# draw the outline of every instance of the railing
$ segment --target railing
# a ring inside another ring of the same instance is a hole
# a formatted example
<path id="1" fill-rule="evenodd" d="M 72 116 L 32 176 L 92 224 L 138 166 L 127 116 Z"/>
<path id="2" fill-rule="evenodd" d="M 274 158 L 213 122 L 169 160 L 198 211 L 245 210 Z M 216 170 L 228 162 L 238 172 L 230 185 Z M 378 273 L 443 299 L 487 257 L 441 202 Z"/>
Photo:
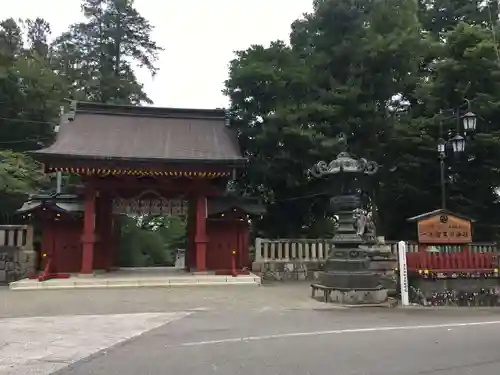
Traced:
<path id="1" fill-rule="evenodd" d="M 29 225 L 0 225 L 0 247 L 5 246 L 23 248 L 27 248 L 31 249 L 33 245 L 33 227 Z"/>
<path id="2" fill-rule="evenodd" d="M 294 261 L 323 262 L 327 258 L 329 253 L 334 246 L 331 239 L 269 239 L 257 238 L 255 244 L 255 262 L 262 263 L 274 262 L 277 263 Z M 429 247 L 412 242 L 408 242 L 408 253 L 425 254 L 431 252 L 451 254 L 454 253 L 459 253 L 466 249 L 468 253 L 477 254 L 485 253 L 492 254 L 499 252 L 496 244 L 492 243 L 475 243 L 463 246 L 459 245 L 446 245 Z M 392 254 L 397 255 L 397 241 L 386 241 L 385 245 L 390 247 Z"/>
<path id="3" fill-rule="evenodd" d="M 407 242 L 407 253 L 424 252 L 449 253 L 459 253 L 463 251 L 463 250 L 467 250 L 472 253 L 494 253 L 498 251 L 498 245 L 495 243 L 474 243 L 466 245 L 440 245 L 436 246 L 420 245 L 414 242 Z M 386 241 L 385 243 L 390 246 L 393 254 L 397 254 L 398 241 Z"/>
<path id="4" fill-rule="evenodd" d="M 330 251 L 333 247 L 332 239 L 280 239 L 274 240 L 257 238 L 255 244 L 255 261 L 260 263 L 275 262 L 289 262 L 295 260 L 318 262 L 325 261 Z"/>

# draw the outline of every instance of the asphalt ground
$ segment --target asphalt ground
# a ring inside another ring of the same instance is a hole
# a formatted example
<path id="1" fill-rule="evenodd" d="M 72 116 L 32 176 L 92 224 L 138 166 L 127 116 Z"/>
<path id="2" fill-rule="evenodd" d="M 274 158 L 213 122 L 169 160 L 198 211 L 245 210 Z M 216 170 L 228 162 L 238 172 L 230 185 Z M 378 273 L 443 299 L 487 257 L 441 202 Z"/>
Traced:
<path id="1" fill-rule="evenodd" d="M 341 375 L 365 374 L 376 375 L 413 375 L 420 374 L 463 375 L 468 374 L 491 375 L 500 373 L 500 318 L 498 314 L 477 314 L 473 312 L 450 318 L 443 314 L 420 311 L 420 315 L 396 311 L 296 310 L 268 311 L 231 312 L 199 311 L 175 322 L 163 326 L 71 365 L 56 374 L 62 375 L 105 374 L 111 375 L 162 374 L 243 374 L 332 374 Z"/>
<path id="2" fill-rule="evenodd" d="M 343 309 L 312 300 L 307 284 L 277 284 L 266 287 L 199 287 L 163 289 L 95 290 L 12 292 L 0 289 L 0 375 L 49 374 L 67 375 L 206 374 L 270 374 L 401 375 L 431 374 L 448 375 L 494 375 L 500 373 L 500 309 L 490 308 L 365 308 Z M 2 353 L 2 329 L 21 345 L 25 341 L 23 353 L 16 355 L 7 339 Z M 2 368 L 2 362 L 11 364 Z"/>

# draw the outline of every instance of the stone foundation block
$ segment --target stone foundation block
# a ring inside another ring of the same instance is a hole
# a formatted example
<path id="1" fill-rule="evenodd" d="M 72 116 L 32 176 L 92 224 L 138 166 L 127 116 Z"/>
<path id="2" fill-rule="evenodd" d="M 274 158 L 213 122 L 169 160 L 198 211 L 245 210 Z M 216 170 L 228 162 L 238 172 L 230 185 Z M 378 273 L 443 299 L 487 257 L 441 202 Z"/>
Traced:
<path id="1" fill-rule="evenodd" d="M 374 304 L 378 304 L 386 302 L 388 298 L 388 289 L 381 289 L 374 291 L 349 291 L 345 292 L 337 291 L 333 291 L 330 296 L 331 302 L 341 304 L 349 305 Z"/>
<path id="2" fill-rule="evenodd" d="M 22 250 L 22 254 L 24 258 L 24 263 L 30 266 L 34 267 L 36 264 L 37 255 L 35 251 L 31 250 Z"/>
<path id="3" fill-rule="evenodd" d="M 19 280 L 24 278 L 35 271 L 36 261 L 36 252 L 32 250 L 25 250 L 10 246 L 0 247 L 0 283 L 6 283 Z"/>
<path id="4" fill-rule="evenodd" d="M 394 270 L 397 266 L 397 262 L 391 261 L 371 261 L 368 269 L 380 271 L 390 270 Z"/>

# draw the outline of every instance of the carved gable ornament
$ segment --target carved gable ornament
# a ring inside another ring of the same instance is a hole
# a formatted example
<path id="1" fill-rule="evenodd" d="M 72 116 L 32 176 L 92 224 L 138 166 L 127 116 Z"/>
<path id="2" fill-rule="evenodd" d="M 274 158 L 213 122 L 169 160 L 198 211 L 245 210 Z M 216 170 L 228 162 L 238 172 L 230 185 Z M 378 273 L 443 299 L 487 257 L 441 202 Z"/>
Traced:
<path id="1" fill-rule="evenodd" d="M 165 215 L 186 216 L 188 212 L 188 204 L 187 200 L 179 198 L 171 199 L 165 198 L 154 192 L 146 192 L 137 197 L 131 198 L 117 198 L 113 200 L 113 213 L 116 214 L 139 215 Z"/>

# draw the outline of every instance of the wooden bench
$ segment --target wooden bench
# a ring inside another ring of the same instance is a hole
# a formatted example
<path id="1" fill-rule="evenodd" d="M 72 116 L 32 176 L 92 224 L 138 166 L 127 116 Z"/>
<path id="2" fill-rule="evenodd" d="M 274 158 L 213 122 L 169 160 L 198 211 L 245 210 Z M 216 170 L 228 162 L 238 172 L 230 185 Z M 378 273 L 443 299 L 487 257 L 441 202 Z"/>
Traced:
<path id="1" fill-rule="evenodd" d="M 334 291 L 344 292 L 355 291 L 376 291 L 384 288 L 380 287 L 374 288 L 365 288 L 361 289 L 355 288 L 348 288 L 328 287 L 323 285 L 317 284 L 311 284 L 311 298 L 315 299 L 316 295 L 316 292 L 319 290 L 323 291 L 324 295 L 323 300 L 323 302 L 328 303 L 330 299 L 331 293 Z"/>

